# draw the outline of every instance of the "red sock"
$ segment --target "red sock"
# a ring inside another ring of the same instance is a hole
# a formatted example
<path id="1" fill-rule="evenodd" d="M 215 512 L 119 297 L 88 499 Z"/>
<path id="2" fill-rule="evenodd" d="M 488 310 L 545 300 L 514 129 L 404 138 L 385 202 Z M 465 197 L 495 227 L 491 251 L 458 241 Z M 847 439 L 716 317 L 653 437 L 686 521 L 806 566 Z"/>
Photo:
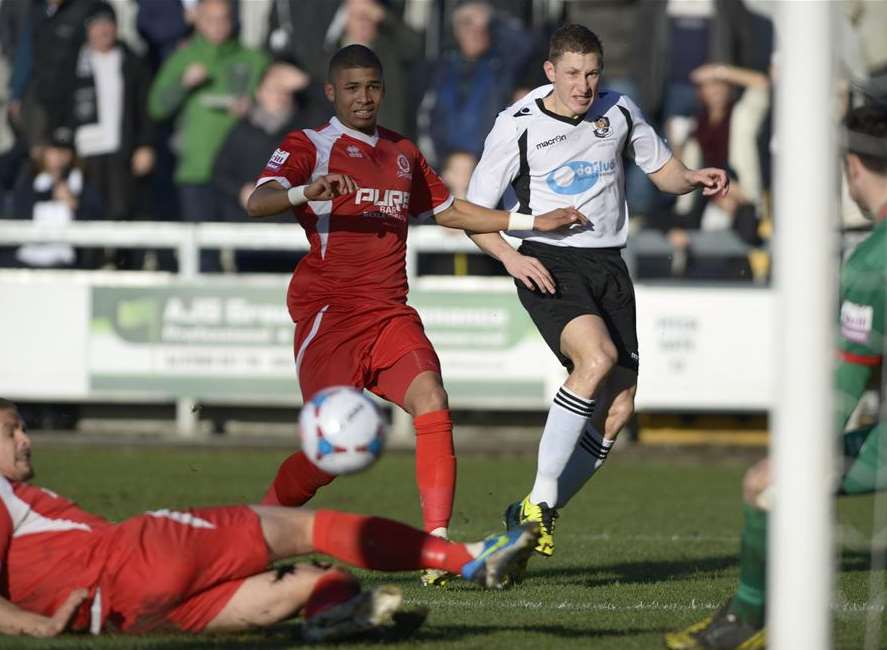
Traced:
<path id="1" fill-rule="evenodd" d="M 458 574 L 464 564 L 473 559 L 466 546 L 426 534 L 408 525 L 384 518 L 365 516 L 328 510 L 319 510 L 315 513 L 313 529 L 313 544 L 316 551 L 357 567 L 386 571 L 402 571 L 428 568 L 441 569 Z"/>
<path id="2" fill-rule="evenodd" d="M 425 530 L 429 532 L 437 528 L 448 526 L 452 513 L 456 475 L 456 459 L 454 453 L 451 416 L 449 410 L 440 410 L 420 415 L 414 419 L 416 434 L 416 476 Z"/>
<path id="3" fill-rule="evenodd" d="M 261 501 L 262 505 L 280 505 L 292 507 L 301 506 L 313 497 L 317 489 L 330 483 L 335 477 L 316 467 L 303 452 L 296 452 L 283 461 L 272 484 Z"/>
<path id="4" fill-rule="evenodd" d="M 307 619 L 329 608 L 349 600 L 360 592 L 360 584 L 354 576 L 341 570 L 331 570 L 320 577 L 314 586 L 303 609 L 303 616 Z"/>

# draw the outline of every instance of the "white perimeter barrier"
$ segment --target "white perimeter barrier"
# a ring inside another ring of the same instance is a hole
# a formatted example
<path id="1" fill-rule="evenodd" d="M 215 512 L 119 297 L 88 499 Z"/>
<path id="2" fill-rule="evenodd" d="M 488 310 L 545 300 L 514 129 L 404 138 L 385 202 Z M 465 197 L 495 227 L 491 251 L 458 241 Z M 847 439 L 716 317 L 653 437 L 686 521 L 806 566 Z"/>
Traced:
<path id="1" fill-rule="evenodd" d="M 292 352 L 293 326 L 283 304 L 288 278 L 274 275 L 200 275 L 195 265 L 200 247 L 306 250 L 307 243 L 300 226 L 259 224 L 83 223 L 52 231 L 24 222 L 0 221 L 0 244 L 59 241 L 89 246 L 176 247 L 183 262 L 180 274 L 136 272 L 0 270 L 0 348 L 7 372 L 0 374 L 0 395 L 13 399 L 39 401 L 177 402 L 179 431 L 186 436 L 195 431 L 194 403 L 275 405 L 300 403 Z M 641 373 L 637 400 L 638 410 L 723 411 L 765 411 L 771 407 L 772 299 L 768 288 L 636 286 Z M 476 251 L 468 239 L 430 226 L 412 230 L 409 244 L 410 303 L 420 311 L 429 335 L 439 353 L 452 406 L 469 409 L 545 409 L 565 375 L 518 302 L 509 278 L 414 276 L 416 256 L 427 252 Z"/>

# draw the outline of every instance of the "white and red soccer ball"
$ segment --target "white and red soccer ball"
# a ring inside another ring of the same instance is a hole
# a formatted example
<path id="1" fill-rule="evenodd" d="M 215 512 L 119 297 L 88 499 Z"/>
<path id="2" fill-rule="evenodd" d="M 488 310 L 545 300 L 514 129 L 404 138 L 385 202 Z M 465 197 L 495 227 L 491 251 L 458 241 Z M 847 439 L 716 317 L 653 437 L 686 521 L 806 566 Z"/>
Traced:
<path id="1" fill-rule="evenodd" d="M 363 392 L 352 387 L 337 386 L 318 391 L 303 407 L 300 414 L 300 423 L 302 450 L 313 463 L 322 470 L 334 475 L 355 473 L 364 470 L 376 461 L 382 451 L 384 442 L 384 423 L 378 408 Z"/>

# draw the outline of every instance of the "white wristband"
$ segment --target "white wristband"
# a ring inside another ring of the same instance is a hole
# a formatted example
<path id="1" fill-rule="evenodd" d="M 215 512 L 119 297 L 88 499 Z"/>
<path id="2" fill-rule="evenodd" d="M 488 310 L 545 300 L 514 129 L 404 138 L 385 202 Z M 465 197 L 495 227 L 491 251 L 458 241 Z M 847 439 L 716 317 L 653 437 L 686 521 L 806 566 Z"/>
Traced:
<path id="1" fill-rule="evenodd" d="M 305 195 L 305 184 L 300 186 L 292 187 L 287 190 L 287 197 L 292 206 L 299 206 L 308 202 L 309 200 Z"/>
<path id="2" fill-rule="evenodd" d="M 521 231 L 532 230 L 534 227 L 535 218 L 533 215 L 516 212 L 511 212 L 509 216 L 507 229 L 510 231 Z"/>

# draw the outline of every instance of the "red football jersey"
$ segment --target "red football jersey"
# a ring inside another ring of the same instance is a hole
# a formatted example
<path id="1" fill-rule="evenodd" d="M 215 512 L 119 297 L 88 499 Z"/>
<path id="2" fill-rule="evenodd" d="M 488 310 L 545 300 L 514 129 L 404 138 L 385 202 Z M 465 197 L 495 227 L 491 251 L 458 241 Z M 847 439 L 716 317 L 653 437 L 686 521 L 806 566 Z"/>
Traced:
<path id="1" fill-rule="evenodd" d="M 50 616 L 75 588 L 88 587 L 93 597 L 106 555 L 98 532 L 112 525 L 107 520 L 82 510 L 74 503 L 50 491 L 24 483 L 11 481 L 0 476 L 0 557 L 2 561 L 0 594 L 22 608 Z"/>
<path id="2" fill-rule="evenodd" d="M 407 288 L 405 250 L 409 215 L 420 219 L 447 209 L 454 200 L 448 189 L 411 141 L 387 129 L 379 128 L 373 136 L 348 128 L 335 117 L 329 123 L 315 130 L 308 129 L 290 132 L 272 156 L 257 182 L 257 186 L 274 179 L 286 188 L 308 184 L 323 175 L 339 173 L 351 176 L 360 188 L 357 192 L 328 201 L 312 201 L 294 210 L 307 235 L 312 249 L 296 268 L 289 286 L 287 302 L 293 320 L 298 321 L 326 307 L 334 311 L 346 310 L 369 304 L 406 302 Z"/>

